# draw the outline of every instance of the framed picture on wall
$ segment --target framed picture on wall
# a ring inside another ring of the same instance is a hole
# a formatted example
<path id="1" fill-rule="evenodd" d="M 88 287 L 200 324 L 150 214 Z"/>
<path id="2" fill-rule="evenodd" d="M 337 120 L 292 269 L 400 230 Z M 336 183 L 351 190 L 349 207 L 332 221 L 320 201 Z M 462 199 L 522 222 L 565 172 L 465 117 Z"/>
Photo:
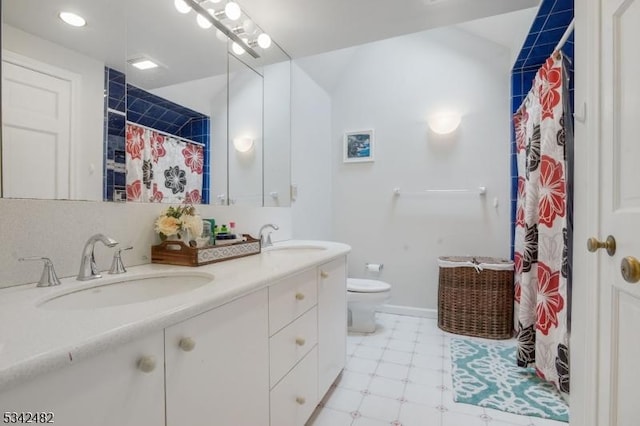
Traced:
<path id="1" fill-rule="evenodd" d="M 344 162 L 348 163 L 353 162 L 370 162 L 374 161 L 374 134 L 373 130 L 364 130 L 362 131 L 357 131 L 345 132 L 343 146 L 344 157 L 343 158 Z"/>

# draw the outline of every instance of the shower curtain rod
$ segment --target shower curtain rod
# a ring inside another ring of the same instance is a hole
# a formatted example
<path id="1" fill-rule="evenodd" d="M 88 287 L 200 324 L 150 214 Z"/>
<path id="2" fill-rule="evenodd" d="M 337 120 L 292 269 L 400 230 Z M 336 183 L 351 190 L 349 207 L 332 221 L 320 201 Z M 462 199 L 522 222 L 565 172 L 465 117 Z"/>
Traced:
<path id="1" fill-rule="evenodd" d="M 562 37 L 559 42 L 556 46 L 554 50 L 555 51 L 557 51 L 561 49 L 564 45 L 570 36 L 574 29 L 575 23 L 575 18 L 573 18 Z"/>
<path id="2" fill-rule="evenodd" d="M 192 144 L 205 147 L 206 145 L 203 143 L 198 142 L 166 132 L 147 126 L 128 120 L 126 120 L 126 123 L 140 127 L 145 129 L 150 130 L 159 134 L 173 138 L 179 140 L 183 142 Z"/>

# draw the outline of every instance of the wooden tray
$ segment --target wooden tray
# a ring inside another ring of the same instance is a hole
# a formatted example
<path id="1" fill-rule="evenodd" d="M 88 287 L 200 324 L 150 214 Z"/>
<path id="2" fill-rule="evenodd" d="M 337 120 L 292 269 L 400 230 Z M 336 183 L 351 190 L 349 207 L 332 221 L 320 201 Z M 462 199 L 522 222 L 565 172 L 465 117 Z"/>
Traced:
<path id="1" fill-rule="evenodd" d="M 222 245 L 210 246 L 199 248 L 190 247 L 180 241 L 165 241 L 157 245 L 151 246 L 152 263 L 168 264 L 186 266 L 199 266 L 252 255 L 261 253 L 261 241 L 252 237 L 248 234 L 242 234 L 246 239 L 246 241 Z"/>

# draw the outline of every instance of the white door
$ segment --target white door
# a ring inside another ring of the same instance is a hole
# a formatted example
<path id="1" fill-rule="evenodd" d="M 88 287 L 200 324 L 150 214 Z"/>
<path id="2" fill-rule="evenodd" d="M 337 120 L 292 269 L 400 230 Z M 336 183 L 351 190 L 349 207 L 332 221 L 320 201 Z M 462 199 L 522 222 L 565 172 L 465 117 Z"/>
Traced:
<path id="1" fill-rule="evenodd" d="M 602 102 L 600 111 L 602 123 L 600 138 L 601 203 L 599 232 L 601 241 L 609 234 L 615 237 L 617 244 L 615 255 L 611 256 L 604 250 L 599 250 L 600 315 L 599 372 L 600 383 L 598 387 L 599 425 L 630 426 L 640 424 L 640 405 L 637 399 L 637 387 L 640 382 L 640 339 L 638 335 L 640 324 L 640 284 L 628 282 L 623 278 L 621 267 L 625 258 L 640 269 L 640 197 L 640 78 L 640 57 L 637 44 L 640 37 L 640 0 L 602 0 L 601 85 Z M 629 270 L 630 262 L 624 267 Z M 580 247 L 584 242 L 577 242 Z"/>
<path id="2" fill-rule="evenodd" d="M 3 197 L 51 199 L 70 199 L 70 153 L 71 117 L 71 81 L 64 79 L 24 66 L 3 60 L 2 65 L 2 104 L 3 122 L 2 155 Z"/>

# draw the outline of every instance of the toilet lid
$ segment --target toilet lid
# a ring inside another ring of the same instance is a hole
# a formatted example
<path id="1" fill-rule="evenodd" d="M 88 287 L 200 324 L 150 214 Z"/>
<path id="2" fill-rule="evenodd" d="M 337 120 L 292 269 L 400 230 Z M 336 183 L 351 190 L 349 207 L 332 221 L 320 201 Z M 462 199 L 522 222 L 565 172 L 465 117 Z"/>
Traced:
<path id="1" fill-rule="evenodd" d="M 347 290 L 352 292 L 367 293 L 374 293 L 388 291 L 391 287 L 388 283 L 376 280 L 364 279 L 349 278 L 347 281 Z"/>

